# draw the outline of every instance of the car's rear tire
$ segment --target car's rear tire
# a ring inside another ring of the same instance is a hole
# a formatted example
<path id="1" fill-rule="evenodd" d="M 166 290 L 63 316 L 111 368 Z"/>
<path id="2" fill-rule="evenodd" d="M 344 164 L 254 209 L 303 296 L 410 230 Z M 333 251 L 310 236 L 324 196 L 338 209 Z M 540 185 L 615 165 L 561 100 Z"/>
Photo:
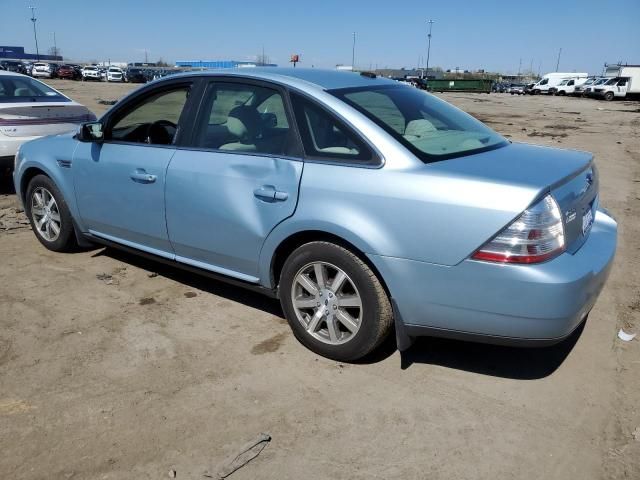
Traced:
<path id="1" fill-rule="evenodd" d="M 37 238 L 47 249 L 58 252 L 72 251 L 77 248 L 77 244 L 71 215 L 63 196 L 56 185 L 48 176 L 41 174 L 35 176 L 28 184 L 25 200 L 25 212 L 31 224 L 32 229 Z"/>
<path id="2" fill-rule="evenodd" d="M 283 310 L 296 338 L 309 349 L 324 357 L 346 362 L 358 360 L 374 351 L 390 333 L 393 323 L 393 316 L 390 301 L 380 281 L 370 267 L 349 250 L 333 243 L 317 241 L 300 246 L 286 260 L 280 277 L 279 292 Z"/>

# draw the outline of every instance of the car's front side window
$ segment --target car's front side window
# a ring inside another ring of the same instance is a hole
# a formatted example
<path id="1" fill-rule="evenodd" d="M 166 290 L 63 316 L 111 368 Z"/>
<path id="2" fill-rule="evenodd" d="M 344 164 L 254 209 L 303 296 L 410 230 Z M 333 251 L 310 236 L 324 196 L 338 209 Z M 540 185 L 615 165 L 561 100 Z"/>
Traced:
<path id="1" fill-rule="evenodd" d="M 260 85 L 231 82 L 212 82 L 206 92 L 194 141 L 193 147 L 234 152 L 243 152 L 261 154 L 286 155 L 291 152 L 291 132 L 282 95 L 278 90 Z"/>
<path id="2" fill-rule="evenodd" d="M 115 122 L 111 128 L 107 140 L 112 140 L 159 145 L 171 145 L 175 139 L 179 120 L 187 100 L 189 91 L 189 86 L 183 86 L 153 94 L 123 113 L 117 116 Z"/>
<path id="3" fill-rule="evenodd" d="M 427 162 L 498 148 L 507 144 L 504 138 L 474 118 L 432 95 L 416 89 L 402 86 L 387 85 L 344 89 L 329 91 L 334 95 L 363 113 L 387 131 L 421 159 Z"/>

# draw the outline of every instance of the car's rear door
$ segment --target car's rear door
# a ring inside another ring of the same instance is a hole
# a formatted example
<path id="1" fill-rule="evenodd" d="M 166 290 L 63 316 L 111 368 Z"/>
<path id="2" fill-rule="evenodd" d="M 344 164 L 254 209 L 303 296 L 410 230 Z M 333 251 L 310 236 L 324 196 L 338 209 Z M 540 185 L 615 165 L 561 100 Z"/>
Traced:
<path id="1" fill-rule="evenodd" d="M 168 167 L 166 183 L 166 213 L 168 233 L 178 261 L 251 282 L 258 282 L 258 258 L 265 238 L 275 226 L 294 213 L 303 166 L 285 91 L 272 84 L 236 78 L 215 80 L 209 82 L 196 119 L 191 140 L 178 148 Z"/>
<path id="2" fill-rule="evenodd" d="M 78 207 L 83 223 L 93 235 L 166 257 L 173 258 L 173 251 L 169 242 L 165 218 L 165 176 L 168 164 L 175 151 L 174 141 L 182 129 L 171 127 L 180 123 L 181 115 L 188 110 L 193 83 L 188 81 L 158 85 L 135 97 L 112 113 L 105 121 L 105 141 L 101 143 L 80 143 L 75 153 L 72 166 Z"/>

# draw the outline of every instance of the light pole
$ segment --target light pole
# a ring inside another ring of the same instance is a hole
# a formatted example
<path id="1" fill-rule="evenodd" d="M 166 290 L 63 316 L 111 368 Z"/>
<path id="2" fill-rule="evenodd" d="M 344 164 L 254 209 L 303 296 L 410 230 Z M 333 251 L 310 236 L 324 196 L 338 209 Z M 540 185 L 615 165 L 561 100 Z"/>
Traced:
<path id="1" fill-rule="evenodd" d="M 562 47 L 561 49 L 560 47 L 557 59 L 556 70 L 557 73 L 559 69 L 559 64 L 562 51 Z"/>
<path id="2" fill-rule="evenodd" d="M 56 32 L 53 32 L 54 50 L 54 55 L 57 56 L 58 56 L 57 44 L 56 39 Z"/>
<path id="3" fill-rule="evenodd" d="M 31 8 L 32 15 L 31 20 L 33 24 L 34 36 L 36 47 L 37 62 L 38 60 L 39 62 L 39 51 L 37 37 L 36 28 L 36 24 L 35 9 L 36 7 L 31 6 L 27 8 Z"/>
<path id="4" fill-rule="evenodd" d="M 428 40 L 428 47 L 426 63 L 426 76 L 428 82 L 429 63 L 430 57 L 430 49 L 432 33 L 432 26 L 434 22 L 432 19 L 428 20 L 429 27 Z"/>
<path id="5" fill-rule="evenodd" d="M 356 36 L 356 32 L 353 32 L 352 54 L 352 71 L 355 70 L 355 50 Z"/>

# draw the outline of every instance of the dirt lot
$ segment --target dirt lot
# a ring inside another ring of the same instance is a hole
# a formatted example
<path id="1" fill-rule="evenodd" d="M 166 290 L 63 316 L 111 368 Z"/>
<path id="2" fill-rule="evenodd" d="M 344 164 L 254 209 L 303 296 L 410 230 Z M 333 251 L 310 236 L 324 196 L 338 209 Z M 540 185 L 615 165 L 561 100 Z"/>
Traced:
<path id="1" fill-rule="evenodd" d="M 312 355 L 293 338 L 276 301 L 105 249 L 65 255 L 47 252 L 20 219 L 9 178 L 2 180 L 0 201 L 0 471 L 5 479 L 158 479 L 175 470 L 177 479 L 200 479 L 262 431 L 274 437 L 260 456 L 231 476 L 234 480 L 285 478 L 326 479 L 418 478 L 441 479 L 565 479 L 640 478 L 640 341 L 625 343 L 615 338 L 619 327 L 640 331 L 640 104 L 551 97 L 513 97 L 509 95 L 448 94 L 442 96 L 515 140 L 595 152 L 601 176 L 601 200 L 619 221 L 619 249 L 613 273 L 584 330 L 558 346 L 539 350 L 512 349 L 431 339 L 420 340 L 402 359 L 390 344 L 366 364 L 343 365 Z M 96 100 L 120 98 L 132 86 L 53 81 L 54 85 L 99 113 L 107 109 Z"/>

